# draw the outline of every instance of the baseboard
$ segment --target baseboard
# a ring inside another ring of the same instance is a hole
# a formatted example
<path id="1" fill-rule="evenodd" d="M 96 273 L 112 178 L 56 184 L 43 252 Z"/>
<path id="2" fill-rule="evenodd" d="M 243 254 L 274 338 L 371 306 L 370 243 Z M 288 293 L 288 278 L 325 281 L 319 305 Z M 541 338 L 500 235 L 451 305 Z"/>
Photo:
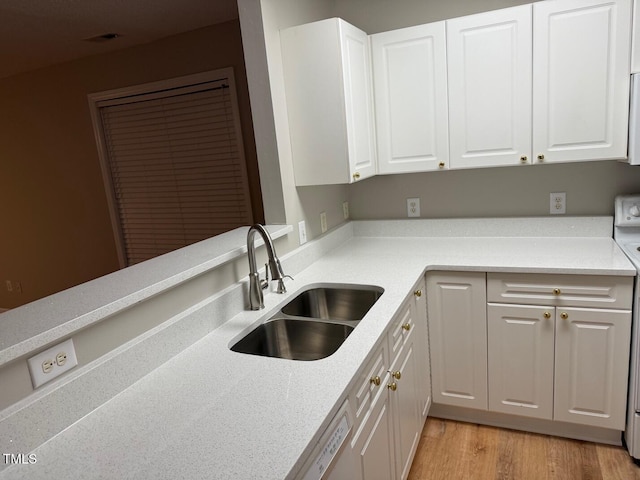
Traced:
<path id="1" fill-rule="evenodd" d="M 533 419 L 525 417 L 444 405 L 440 404 L 433 404 L 429 412 L 429 417 L 434 417 L 480 424 L 561 437 L 620 446 L 621 442 L 621 431 L 556 421 Z"/>

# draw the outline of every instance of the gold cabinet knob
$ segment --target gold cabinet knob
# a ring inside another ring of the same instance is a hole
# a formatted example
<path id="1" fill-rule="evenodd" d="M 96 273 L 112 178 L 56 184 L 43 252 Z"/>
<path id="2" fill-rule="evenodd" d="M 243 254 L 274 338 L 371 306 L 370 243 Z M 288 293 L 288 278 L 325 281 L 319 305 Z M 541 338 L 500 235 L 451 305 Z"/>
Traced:
<path id="1" fill-rule="evenodd" d="M 545 158 L 544 154 L 539 154 L 538 153 L 537 158 L 539 161 L 544 161 Z"/>
<path id="2" fill-rule="evenodd" d="M 528 159 L 529 158 L 525 155 L 523 155 L 520 157 L 520 161 L 523 163 L 527 163 Z"/>
<path id="3" fill-rule="evenodd" d="M 352 176 L 354 180 L 358 180 L 360 178 L 360 174 L 359 172 L 355 172 Z"/>
<path id="4" fill-rule="evenodd" d="M 551 317 L 551 313 L 547 311 L 543 313 L 544 318 L 546 319 L 550 319 Z"/>
<path id="5" fill-rule="evenodd" d="M 565 320 L 568 319 L 569 316 L 568 313 L 564 312 L 562 312 L 560 316 L 561 316 L 561 318 Z"/>
<path id="6" fill-rule="evenodd" d="M 422 295 L 422 290 L 419 289 L 415 291 L 414 294 L 417 297 L 421 297 Z"/>
<path id="7" fill-rule="evenodd" d="M 411 329 L 411 325 L 408 323 L 406 323 L 402 325 L 402 329 L 406 330 L 404 331 L 409 331 Z"/>
<path id="8" fill-rule="evenodd" d="M 394 382 L 391 383 L 387 385 L 388 386 L 386 387 L 392 391 L 396 391 L 397 389 L 397 384 Z"/>
<path id="9" fill-rule="evenodd" d="M 381 384 L 381 380 L 379 376 L 375 376 L 370 379 L 370 383 L 376 386 L 378 386 Z"/>
<path id="10" fill-rule="evenodd" d="M 393 377 L 397 380 L 400 380 L 402 375 L 400 371 L 396 371 L 394 372 L 390 372 Z"/>
<path id="11" fill-rule="evenodd" d="M 445 166 L 445 162 L 439 162 L 439 168 L 444 168 Z"/>
<path id="12" fill-rule="evenodd" d="M 560 289 L 558 288 L 554 288 L 553 290 L 553 294 L 556 295 L 560 295 L 562 293 Z"/>

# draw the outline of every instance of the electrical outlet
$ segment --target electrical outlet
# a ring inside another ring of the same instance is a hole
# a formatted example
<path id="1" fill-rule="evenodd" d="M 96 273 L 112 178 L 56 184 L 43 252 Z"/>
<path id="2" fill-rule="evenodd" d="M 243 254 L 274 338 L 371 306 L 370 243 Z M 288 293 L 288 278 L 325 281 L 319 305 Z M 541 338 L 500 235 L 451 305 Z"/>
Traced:
<path id="1" fill-rule="evenodd" d="M 301 246 L 307 242 L 306 226 L 305 221 L 301 221 L 298 223 L 299 231 L 299 242 Z"/>
<path id="2" fill-rule="evenodd" d="M 321 212 L 320 216 L 321 232 L 324 233 L 327 231 L 327 216 L 326 212 Z"/>
<path id="3" fill-rule="evenodd" d="M 566 192 L 560 192 L 558 193 L 550 193 L 550 214 L 566 214 Z"/>
<path id="4" fill-rule="evenodd" d="M 349 219 L 349 203 L 350 202 L 346 201 L 342 203 L 343 213 L 343 217 L 345 220 Z"/>
<path id="5" fill-rule="evenodd" d="M 32 382 L 34 389 L 50 381 L 74 367 L 78 364 L 74 346 L 72 339 L 69 339 L 32 357 L 27 360 Z"/>
<path id="6" fill-rule="evenodd" d="M 410 217 L 420 217 L 420 199 L 418 198 L 407 198 L 407 216 Z"/>

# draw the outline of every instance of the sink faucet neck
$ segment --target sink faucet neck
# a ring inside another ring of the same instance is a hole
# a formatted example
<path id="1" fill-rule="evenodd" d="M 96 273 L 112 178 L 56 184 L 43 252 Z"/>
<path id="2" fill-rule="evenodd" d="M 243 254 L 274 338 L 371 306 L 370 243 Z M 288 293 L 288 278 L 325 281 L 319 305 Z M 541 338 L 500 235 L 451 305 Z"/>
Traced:
<path id="1" fill-rule="evenodd" d="M 247 236 L 247 245 L 249 268 L 249 301 L 251 310 L 258 310 L 264 307 L 264 298 L 262 290 L 268 287 L 268 275 L 270 270 L 272 280 L 278 281 L 277 293 L 285 293 L 286 289 L 284 282 L 285 275 L 279 260 L 276 254 L 272 239 L 264 226 L 260 224 L 256 224 L 249 228 Z M 255 234 L 259 233 L 264 242 L 268 257 L 268 266 L 266 274 L 267 278 L 261 282 L 256 264 L 255 245 Z"/>

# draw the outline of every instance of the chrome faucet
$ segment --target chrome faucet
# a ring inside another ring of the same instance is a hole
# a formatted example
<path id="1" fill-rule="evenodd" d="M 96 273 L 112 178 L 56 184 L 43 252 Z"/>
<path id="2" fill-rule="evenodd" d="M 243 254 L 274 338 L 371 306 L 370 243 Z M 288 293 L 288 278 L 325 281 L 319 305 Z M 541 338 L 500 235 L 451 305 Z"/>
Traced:
<path id="1" fill-rule="evenodd" d="M 269 284 L 269 269 L 271 273 L 272 280 L 278 280 L 277 293 L 286 293 L 286 288 L 283 279 L 291 276 L 284 274 L 279 260 L 276 254 L 273 242 L 268 232 L 262 224 L 256 224 L 249 228 L 247 239 L 247 244 L 249 267 L 249 301 L 251 310 L 258 310 L 264 308 L 264 298 L 262 290 L 267 288 Z M 260 279 L 256 264 L 254 238 L 257 231 L 260 234 L 264 241 L 268 256 L 268 263 L 265 265 L 266 277 L 265 281 Z"/>

